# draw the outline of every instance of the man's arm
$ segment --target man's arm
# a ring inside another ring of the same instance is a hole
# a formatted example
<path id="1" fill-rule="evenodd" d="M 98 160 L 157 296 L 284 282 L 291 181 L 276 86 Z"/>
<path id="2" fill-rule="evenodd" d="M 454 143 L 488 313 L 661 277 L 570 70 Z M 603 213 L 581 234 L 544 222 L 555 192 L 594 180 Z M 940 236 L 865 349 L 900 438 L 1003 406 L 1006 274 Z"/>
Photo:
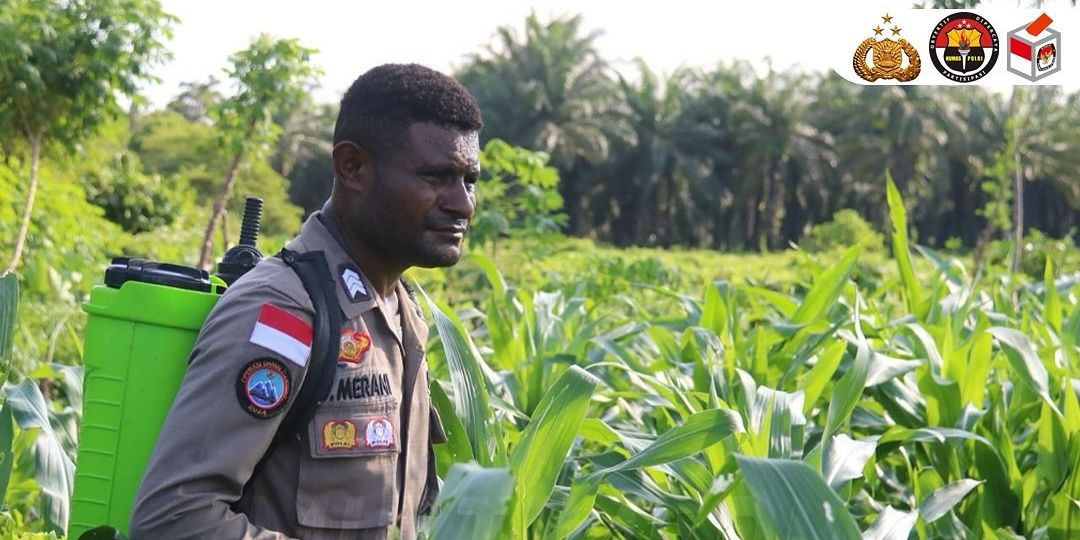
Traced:
<path id="1" fill-rule="evenodd" d="M 306 362 L 288 340 L 273 341 L 282 337 L 270 330 L 253 339 L 256 326 L 300 334 L 306 325 L 310 340 L 311 317 L 306 307 L 263 282 L 255 280 L 237 285 L 225 295 L 211 313 L 196 342 L 191 361 L 155 447 L 135 503 L 130 526 L 131 538 L 231 538 L 279 540 L 289 536 L 260 528 L 229 507 L 239 499 L 254 469 L 268 448 L 303 379 Z"/>

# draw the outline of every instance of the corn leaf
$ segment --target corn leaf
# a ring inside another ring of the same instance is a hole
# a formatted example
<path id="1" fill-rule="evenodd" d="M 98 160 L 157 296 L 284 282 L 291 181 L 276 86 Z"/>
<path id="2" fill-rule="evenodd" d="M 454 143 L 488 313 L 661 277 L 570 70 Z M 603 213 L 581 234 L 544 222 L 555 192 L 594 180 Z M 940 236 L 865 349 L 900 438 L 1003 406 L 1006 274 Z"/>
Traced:
<path id="1" fill-rule="evenodd" d="M 600 380 L 577 366 L 571 366 L 560 377 L 543 397 L 524 433 L 516 445 L 510 457 L 511 471 L 516 481 L 516 492 L 525 527 L 531 524 L 540 513 L 551 494 L 564 461 L 581 426 L 591 397 Z"/>
<path id="2" fill-rule="evenodd" d="M 847 249 L 837 262 L 818 276 L 813 285 L 801 302 L 791 320 L 794 324 L 807 324 L 816 320 L 824 314 L 837 301 L 845 286 L 859 254 L 859 245 Z"/>
<path id="3" fill-rule="evenodd" d="M 697 413 L 686 419 L 683 423 L 668 430 L 645 448 L 625 461 L 596 472 L 586 477 L 575 479 L 571 487 L 569 498 L 559 519 L 553 537 L 564 538 L 580 526 L 592 510 L 600 485 L 606 476 L 613 473 L 665 464 L 691 456 L 719 442 L 731 434 L 744 431 L 740 416 L 733 411 L 725 409 L 709 409 Z"/>
<path id="4" fill-rule="evenodd" d="M 452 397 L 455 412 L 460 419 L 471 444 L 473 455 L 482 466 L 501 466 L 506 464 L 505 451 L 497 418 L 493 416 L 489 403 L 487 382 L 483 374 L 483 360 L 461 322 L 452 312 L 427 298 L 444 350 L 449 367 L 451 381 L 454 391 Z"/>
<path id="5" fill-rule="evenodd" d="M 844 355 L 847 345 L 843 340 L 836 340 L 819 354 L 817 361 L 804 378 L 800 386 L 805 395 L 804 414 L 809 414 L 811 409 L 815 404 L 838 367 Z"/>
<path id="6" fill-rule="evenodd" d="M 963 479 L 937 489 L 927 497 L 919 507 L 919 513 L 928 524 L 944 516 L 972 490 L 983 482 L 970 479 Z"/>
<path id="7" fill-rule="evenodd" d="M 864 339 L 860 339 L 857 348 L 857 352 L 852 365 L 836 385 L 829 405 L 823 437 L 831 437 L 850 416 L 862 394 L 868 374 L 870 354 L 870 349 Z"/>
<path id="8" fill-rule="evenodd" d="M 918 512 L 906 512 L 898 510 L 890 506 L 886 506 L 867 530 L 862 535 L 863 540 L 907 540 L 918 519 Z"/>
<path id="9" fill-rule="evenodd" d="M 8 364 L 11 360 L 19 291 L 18 282 L 16 274 L 9 272 L 0 277 L 0 362 L 4 367 L 2 372 L 6 374 L 9 370 Z"/>
<path id="10" fill-rule="evenodd" d="M 463 463 L 475 460 L 472 452 L 472 448 L 464 426 L 454 410 L 453 405 L 443 389 L 441 382 L 432 379 L 430 386 L 431 390 L 431 403 L 438 413 L 447 439 L 445 444 L 436 446 L 437 451 L 445 451 L 449 457 L 449 463 Z"/>
<path id="11" fill-rule="evenodd" d="M 13 412 L 9 403 L 5 403 L 0 411 L 0 504 L 2 504 L 11 476 L 14 457 L 12 452 L 14 439 L 14 425 Z"/>
<path id="12" fill-rule="evenodd" d="M 737 413 L 726 409 L 709 409 L 695 414 L 685 420 L 682 424 L 668 430 L 646 448 L 625 461 L 606 470 L 609 473 L 659 465 L 687 457 L 701 451 L 734 433 L 743 431 L 743 424 Z"/>
<path id="13" fill-rule="evenodd" d="M 1043 315 L 1044 319 L 1054 331 L 1060 333 L 1062 324 L 1062 310 L 1060 296 L 1055 285 L 1053 265 L 1051 259 L 1047 257 L 1045 263 L 1044 275 L 1045 301 L 1043 307 Z"/>
<path id="14" fill-rule="evenodd" d="M 860 539 L 860 532 L 854 520 L 848 512 L 846 506 L 826 484 L 819 474 L 802 461 L 754 458 L 738 455 L 737 459 L 739 468 L 761 512 L 759 517 L 768 523 L 779 538 L 830 539 Z"/>
<path id="15" fill-rule="evenodd" d="M 586 520 L 593 509 L 600 486 L 603 481 L 603 475 L 591 475 L 577 478 L 573 481 L 568 499 L 557 521 L 552 537 L 558 539 L 566 538 Z"/>
<path id="16" fill-rule="evenodd" d="M 1055 413 L 1061 414 L 1049 393 L 1049 374 L 1036 352 L 1030 338 L 1017 330 L 1003 327 L 992 327 L 988 330 L 1001 344 L 1011 365 L 1021 381 L 1025 383 L 1041 397 L 1051 408 Z"/>
<path id="17" fill-rule="evenodd" d="M 433 509 L 430 524 L 431 537 L 443 540 L 492 540 L 505 538 L 505 523 L 515 482 L 506 468 L 486 468 L 470 463 L 456 463 L 450 469 Z"/>
<path id="18" fill-rule="evenodd" d="M 855 441 L 845 434 L 840 434 L 833 437 L 825 447 L 824 454 L 824 478 L 829 487 L 837 491 L 844 483 L 862 476 L 864 467 L 869 460 L 873 456 L 876 445 L 873 441 Z"/>
<path id="19" fill-rule="evenodd" d="M 25 430 L 35 429 L 39 430 L 32 452 L 36 469 L 35 476 L 42 490 L 41 494 L 45 519 L 51 529 L 63 532 L 67 525 L 73 482 L 74 464 L 65 451 L 61 442 L 50 423 L 50 410 L 34 379 L 26 378 L 16 385 L 8 384 L 4 385 L 4 392 L 7 397 L 5 407 L 10 405 L 14 418 L 20 429 Z"/>
<path id="20" fill-rule="evenodd" d="M 900 193 L 892 179 L 891 174 L 886 170 L 886 195 L 892 226 L 892 252 L 897 264 L 905 289 L 908 312 L 922 318 L 921 308 L 922 294 L 920 285 L 916 279 L 910 253 L 907 226 L 908 228 L 906 210 Z"/>

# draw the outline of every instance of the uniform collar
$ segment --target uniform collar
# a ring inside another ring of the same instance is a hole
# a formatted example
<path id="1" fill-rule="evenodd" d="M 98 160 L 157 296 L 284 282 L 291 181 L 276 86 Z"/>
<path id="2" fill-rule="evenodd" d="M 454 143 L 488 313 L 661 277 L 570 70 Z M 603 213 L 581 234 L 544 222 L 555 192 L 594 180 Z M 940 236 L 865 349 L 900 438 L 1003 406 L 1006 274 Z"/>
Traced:
<path id="1" fill-rule="evenodd" d="M 328 201 L 322 209 L 311 214 L 302 226 L 300 234 L 289 243 L 287 248 L 298 252 L 313 251 L 323 251 L 331 274 L 334 278 L 337 285 L 336 290 L 340 304 L 346 317 L 352 319 L 378 306 L 372 284 L 355 263 L 354 257 L 349 254 L 335 224 L 329 222 L 331 216 L 323 214 L 329 205 Z M 428 333 L 427 323 L 415 312 L 418 308 L 411 296 L 399 280 L 395 288 L 399 301 L 399 306 L 403 319 L 403 334 L 417 336 L 420 348 L 425 344 Z M 355 294 L 361 290 L 355 283 L 355 279 L 350 272 L 354 272 L 362 284 L 362 294 Z"/>
<path id="2" fill-rule="evenodd" d="M 406 346 L 412 348 L 419 348 L 421 352 L 426 344 L 428 335 L 428 327 L 427 323 L 418 312 L 419 307 L 404 285 L 399 281 L 397 285 L 397 293 L 399 297 L 403 322 L 403 332 Z M 410 338 L 416 338 L 416 343 L 409 343 Z"/>
<path id="3" fill-rule="evenodd" d="M 353 319 L 377 306 L 372 285 L 343 247 L 323 222 L 322 211 L 316 211 L 308 217 L 302 226 L 300 234 L 285 247 L 298 252 L 322 251 L 325 255 L 329 270 L 336 283 L 335 289 L 344 314 L 349 319 Z"/>

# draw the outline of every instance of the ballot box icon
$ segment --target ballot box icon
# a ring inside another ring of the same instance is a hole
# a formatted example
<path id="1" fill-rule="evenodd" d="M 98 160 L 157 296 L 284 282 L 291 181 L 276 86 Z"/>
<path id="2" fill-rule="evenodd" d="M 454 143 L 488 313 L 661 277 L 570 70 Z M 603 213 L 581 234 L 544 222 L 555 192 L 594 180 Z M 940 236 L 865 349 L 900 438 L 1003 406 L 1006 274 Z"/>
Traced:
<path id="1" fill-rule="evenodd" d="M 1030 81 L 1034 82 L 1060 71 L 1061 37 L 1059 32 L 1049 27 L 1053 20 L 1044 13 L 1040 17 L 1028 24 L 1008 32 L 1008 70 Z"/>

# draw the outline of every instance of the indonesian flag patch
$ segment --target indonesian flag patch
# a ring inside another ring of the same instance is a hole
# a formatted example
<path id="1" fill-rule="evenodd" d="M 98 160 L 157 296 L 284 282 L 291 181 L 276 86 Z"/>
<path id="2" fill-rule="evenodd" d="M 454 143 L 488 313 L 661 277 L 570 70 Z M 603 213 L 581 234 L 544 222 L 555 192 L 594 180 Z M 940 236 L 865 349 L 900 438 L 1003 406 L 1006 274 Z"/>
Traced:
<path id="1" fill-rule="evenodd" d="M 274 352 L 302 367 L 306 365 L 311 350 L 312 340 L 312 326 L 302 319 L 282 309 L 270 304 L 263 304 L 260 310 L 259 316 L 251 335 L 250 342 Z"/>

